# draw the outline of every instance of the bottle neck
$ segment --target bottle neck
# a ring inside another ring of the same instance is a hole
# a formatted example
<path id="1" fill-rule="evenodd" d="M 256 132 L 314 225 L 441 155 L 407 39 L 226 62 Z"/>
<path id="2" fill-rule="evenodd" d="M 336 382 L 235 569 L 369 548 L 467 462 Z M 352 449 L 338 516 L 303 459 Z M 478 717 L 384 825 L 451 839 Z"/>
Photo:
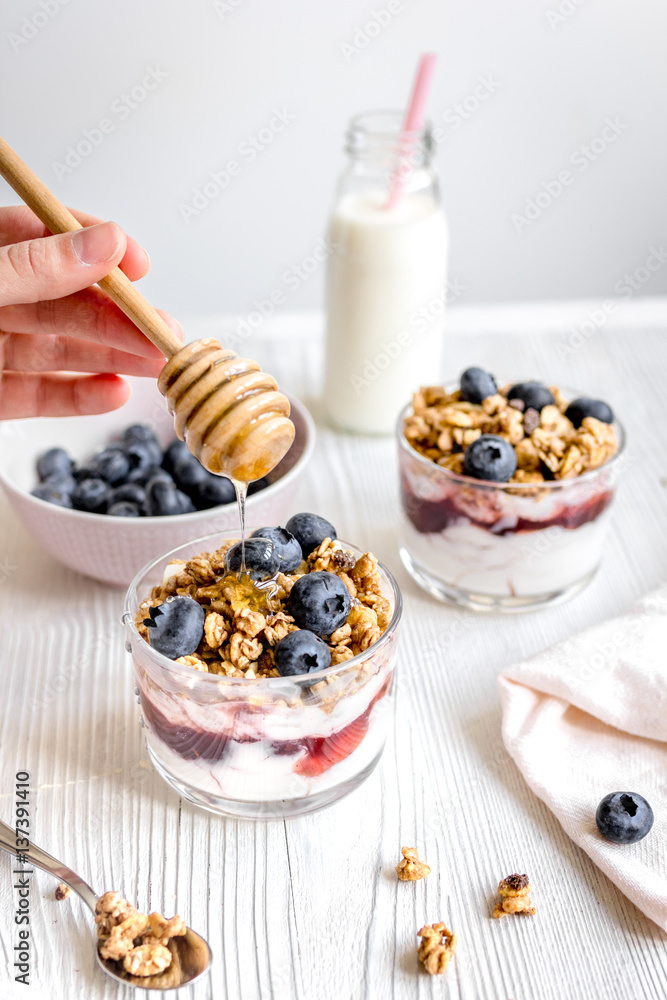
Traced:
<path id="1" fill-rule="evenodd" d="M 348 165 L 342 179 L 339 195 L 359 186 L 380 188 L 389 192 L 392 180 L 399 170 L 404 179 L 403 185 L 406 192 L 430 191 L 437 200 L 437 183 L 432 164 L 434 142 L 430 123 L 426 123 L 423 128 L 408 134 L 403 134 L 403 113 L 396 111 L 383 111 L 360 114 L 351 119 L 345 138 L 345 151 L 348 156 Z"/>

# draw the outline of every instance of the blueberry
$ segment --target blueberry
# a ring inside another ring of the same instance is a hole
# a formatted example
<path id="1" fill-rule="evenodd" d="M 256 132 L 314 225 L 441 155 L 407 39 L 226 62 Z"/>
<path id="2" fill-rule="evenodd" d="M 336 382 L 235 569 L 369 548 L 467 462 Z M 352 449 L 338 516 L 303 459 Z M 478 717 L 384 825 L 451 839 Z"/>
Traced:
<path id="1" fill-rule="evenodd" d="M 157 436 L 153 428 L 147 424 L 137 423 L 127 427 L 123 433 L 122 438 L 123 443 L 127 445 L 137 443 L 149 443 L 161 449 Z"/>
<path id="2" fill-rule="evenodd" d="M 256 537 L 250 537 L 245 540 L 244 546 L 245 568 L 251 579 L 258 580 L 269 579 L 277 574 L 280 564 L 280 556 L 270 539 Z M 242 542 L 237 542 L 227 553 L 225 561 L 226 571 L 230 573 L 237 573 L 241 570 L 242 556 Z"/>
<path id="3" fill-rule="evenodd" d="M 497 392 L 497 385 L 492 375 L 480 368 L 476 367 L 472 367 L 463 372 L 460 381 L 461 399 L 468 402 L 479 404 L 486 398 L 493 395 Z"/>
<path id="4" fill-rule="evenodd" d="M 130 460 L 126 453 L 118 448 L 111 447 L 103 450 L 92 459 L 89 466 L 94 473 L 111 485 L 115 485 L 125 480 L 130 470 Z"/>
<path id="5" fill-rule="evenodd" d="M 77 481 L 72 474 L 64 474 L 54 473 L 49 475 L 43 480 L 42 485 L 51 487 L 62 493 L 71 494 L 76 487 Z"/>
<path id="6" fill-rule="evenodd" d="M 202 510 L 236 501 L 236 495 L 234 487 L 229 479 L 209 473 L 192 493 L 192 498 L 198 510 Z"/>
<path id="7" fill-rule="evenodd" d="M 107 515 L 125 517 L 137 517 L 142 516 L 138 505 L 129 501 L 120 501 L 108 506 L 106 511 Z"/>
<path id="8" fill-rule="evenodd" d="M 292 676 L 325 669 L 331 665 L 331 651 L 325 642 L 312 632 L 305 630 L 299 630 L 290 633 L 277 643 L 275 647 L 275 665 L 282 676 Z"/>
<path id="9" fill-rule="evenodd" d="M 149 610 L 150 617 L 143 621 L 148 628 L 148 640 L 151 646 L 165 656 L 174 659 L 194 653 L 203 638 L 205 614 L 204 608 L 190 596 L 178 596 Z"/>
<path id="10" fill-rule="evenodd" d="M 174 485 L 173 479 L 166 470 L 159 466 L 150 466 L 146 468 L 138 468 L 131 471 L 128 476 L 126 481 L 129 483 L 135 483 L 145 488 L 148 482 L 152 480 L 157 479 L 169 484 Z"/>
<path id="11" fill-rule="evenodd" d="M 59 489 L 58 487 L 44 482 L 31 491 L 31 495 L 49 503 L 59 506 L 68 508 L 72 508 L 72 501 L 70 493 Z"/>
<path id="12" fill-rule="evenodd" d="M 496 482 L 507 482 L 515 472 L 517 465 L 516 454 L 511 444 L 500 436 L 487 434 L 481 436 L 466 448 L 464 459 L 464 473 L 474 478 Z"/>
<path id="13" fill-rule="evenodd" d="M 64 449 L 56 447 L 48 450 L 39 457 L 37 461 L 37 470 L 40 480 L 44 480 L 49 476 L 56 474 L 61 475 L 71 475 L 74 465 L 73 461 Z"/>
<path id="14" fill-rule="evenodd" d="M 171 472 L 174 480 L 178 488 L 189 494 L 196 490 L 210 475 L 197 460 L 191 455 L 187 457 L 179 459 L 172 465 Z"/>
<path id="15" fill-rule="evenodd" d="M 146 499 L 144 505 L 144 513 L 148 516 L 169 516 L 190 512 L 195 509 L 189 498 L 175 487 L 172 481 L 167 482 L 157 476 L 146 484 Z"/>
<path id="16" fill-rule="evenodd" d="M 109 491 L 109 485 L 99 477 L 80 480 L 72 494 L 72 504 L 75 509 L 92 513 L 103 513 L 106 507 Z"/>
<path id="17" fill-rule="evenodd" d="M 303 558 L 301 547 L 295 537 L 286 529 L 279 527 L 266 527 L 258 529 L 252 533 L 252 537 L 268 538 L 273 544 L 280 558 L 279 571 L 285 573 L 292 573 L 299 565 Z"/>
<path id="18" fill-rule="evenodd" d="M 336 530 L 332 524 L 318 515 L 303 512 L 293 515 L 284 526 L 296 538 L 301 547 L 305 559 L 327 536 L 333 540 L 337 538 Z"/>
<path id="19" fill-rule="evenodd" d="M 542 383 L 534 381 L 529 381 L 513 385 L 507 394 L 508 401 L 515 399 L 519 399 L 523 401 L 525 409 L 531 408 L 540 411 L 547 405 L 551 405 L 555 403 L 554 397 L 548 388 Z"/>
<path id="20" fill-rule="evenodd" d="M 176 463 L 182 460 L 190 458 L 195 460 L 184 441 L 177 439 L 169 444 L 164 452 L 162 466 L 171 474 L 173 474 L 173 469 Z"/>
<path id="21" fill-rule="evenodd" d="M 648 802 L 640 794 L 627 792 L 617 792 L 606 795 L 598 806 L 596 813 L 596 823 L 601 834 L 610 841 L 621 844 L 634 843 L 644 838 L 652 828 L 654 820 L 654 814 Z"/>
<path id="22" fill-rule="evenodd" d="M 138 484 L 129 482 L 131 483 L 125 483 L 115 487 L 110 491 L 108 503 L 110 505 L 122 502 L 129 502 L 141 506 L 145 502 L 146 496 L 146 492 L 144 488 Z"/>
<path id="23" fill-rule="evenodd" d="M 126 444 L 124 450 L 129 460 L 131 470 L 145 470 L 153 466 L 160 466 L 162 461 L 162 451 L 156 442 L 146 441 L 131 441 Z"/>
<path id="24" fill-rule="evenodd" d="M 72 474 L 74 478 L 78 483 L 85 479 L 101 478 L 97 472 L 89 465 L 85 465 L 78 468 L 73 469 Z"/>
<path id="25" fill-rule="evenodd" d="M 343 581 L 334 573 L 320 571 L 307 574 L 299 578 L 293 586 L 288 599 L 289 614 L 293 616 L 300 629 L 307 629 L 321 636 L 328 636 L 345 623 L 350 611 L 351 602 L 350 595 Z"/>
<path id="26" fill-rule="evenodd" d="M 250 483 L 248 487 L 248 495 L 252 495 L 256 493 L 261 491 L 271 485 L 267 477 L 263 477 Z"/>
<path id="27" fill-rule="evenodd" d="M 570 403 L 565 411 L 565 415 L 573 424 L 576 428 L 580 427 L 585 417 L 593 417 L 600 421 L 610 424 L 614 422 L 614 417 L 612 409 L 604 401 L 587 398 L 578 398 Z"/>

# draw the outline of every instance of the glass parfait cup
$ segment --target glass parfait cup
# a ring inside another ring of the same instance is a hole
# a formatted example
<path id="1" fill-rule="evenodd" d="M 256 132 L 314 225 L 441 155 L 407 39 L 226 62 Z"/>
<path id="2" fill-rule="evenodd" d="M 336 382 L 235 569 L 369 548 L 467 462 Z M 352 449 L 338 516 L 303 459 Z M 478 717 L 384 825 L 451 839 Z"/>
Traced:
<path id="1" fill-rule="evenodd" d="M 601 562 L 608 536 L 612 506 L 622 463 L 626 435 L 620 423 L 614 423 L 619 449 L 604 465 L 573 478 L 521 484 L 485 482 L 454 472 L 431 461 L 411 446 L 404 433 L 404 422 L 413 410 L 410 404 L 400 414 L 397 429 L 400 494 L 400 555 L 407 570 L 421 587 L 440 600 L 478 611 L 521 612 L 562 603 L 574 596 L 591 581 Z M 582 394 L 568 393 L 573 399 Z"/>
<path id="2" fill-rule="evenodd" d="M 382 755 L 389 722 L 402 600 L 396 581 L 385 567 L 378 565 L 383 595 L 390 600 L 393 612 L 389 625 L 376 643 L 348 661 L 308 675 L 247 679 L 202 672 L 170 660 L 151 647 L 136 630 L 135 617 L 142 601 L 162 579 L 165 567 L 172 559 L 189 559 L 203 551 L 216 548 L 226 539 L 239 537 L 235 530 L 206 536 L 174 549 L 144 567 L 127 590 L 123 620 L 127 634 L 126 648 L 132 657 L 147 749 L 158 772 L 182 797 L 213 812 L 251 819 L 269 819 L 303 815 L 333 803 L 356 788 L 370 775 Z M 363 552 L 345 542 L 341 543 L 358 557 Z"/>

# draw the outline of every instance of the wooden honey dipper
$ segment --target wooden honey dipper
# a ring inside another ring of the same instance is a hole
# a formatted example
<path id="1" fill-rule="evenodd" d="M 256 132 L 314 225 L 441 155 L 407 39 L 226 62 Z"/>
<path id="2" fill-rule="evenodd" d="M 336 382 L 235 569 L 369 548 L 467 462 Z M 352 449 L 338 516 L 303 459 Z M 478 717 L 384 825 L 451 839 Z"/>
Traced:
<path id="1" fill-rule="evenodd" d="M 245 483 L 258 479 L 272 470 L 286 453 L 294 440 L 295 428 L 289 417 L 290 405 L 272 376 L 262 372 L 257 362 L 239 357 L 234 351 L 226 349 L 215 339 L 200 340 L 183 346 L 173 332 L 122 271 L 117 267 L 97 283 L 168 360 L 158 378 L 158 386 L 175 418 L 175 432 L 207 469 Z M 54 235 L 83 228 L 71 213 L 29 168 L 5 141 L 0 138 L 0 173 L 25 203 Z"/>

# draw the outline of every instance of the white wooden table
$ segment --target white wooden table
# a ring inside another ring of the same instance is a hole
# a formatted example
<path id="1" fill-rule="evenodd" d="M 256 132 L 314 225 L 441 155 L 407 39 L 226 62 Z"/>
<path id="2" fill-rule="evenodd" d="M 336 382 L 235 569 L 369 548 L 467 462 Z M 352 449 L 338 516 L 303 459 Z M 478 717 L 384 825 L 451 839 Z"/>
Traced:
<path id="1" fill-rule="evenodd" d="M 325 812 L 287 823 L 222 820 L 179 800 L 147 763 L 120 624 L 121 593 L 78 576 L 44 556 L 0 500 L 0 591 L 2 668 L 0 816 L 12 820 L 14 772 L 32 774 L 32 838 L 102 888 L 115 887 L 143 906 L 180 914 L 210 939 L 215 956 L 211 980 L 178 995 L 219 1000 L 413 1000 L 435 996 L 466 1000 L 663 999 L 667 993 L 667 937 L 614 888 L 530 792 L 502 746 L 496 675 L 502 667 L 628 607 L 631 601 L 665 580 L 667 456 L 664 428 L 667 369 L 667 303 L 625 307 L 571 354 L 559 348 L 586 319 L 585 304 L 560 308 L 451 310 L 446 375 L 477 363 L 501 373 L 543 377 L 608 399 L 628 426 L 632 464 L 618 494 L 614 527 L 601 573 L 583 594 L 561 608 L 522 617 L 479 617 L 438 604 L 412 584 L 398 559 L 396 466 L 393 441 L 337 436 L 319 421 L 320 319 L 316 317 L 281 318 L 280 328 L 258 334 L 246 349 L 310 406 L 318 420 L 319 444 L 301 496 L 301 508 L 320 512 L 336 523 L 340 535 L 372 549 L 396 574 L 406 599 L 394 724 L 381 766 L 361 789 Z M 13 984 L 14 895 L 9 858 L 0 859 L 0 998 L 30 997 L 72 1000 L 126 996 L 95 969 L 89 916 L 76 897 L 57 904 L 49 877 L 38 872 L 32 877 L 32 986 Z M 431 979 L 417 967 L 415 931 L 424 923 L 442 919 L 461 934 L 457 957 L 445 977 Z M 490 920 L 490 905 L 498 879 L 513 871 L 530 873 L 539 912 L 535 919 Z M 434 872 L 421 883 L 398 883 L 394 873 L 401 844 L 417 845 Z M 217 332 L 212 322 L 192 332 Z"/>

